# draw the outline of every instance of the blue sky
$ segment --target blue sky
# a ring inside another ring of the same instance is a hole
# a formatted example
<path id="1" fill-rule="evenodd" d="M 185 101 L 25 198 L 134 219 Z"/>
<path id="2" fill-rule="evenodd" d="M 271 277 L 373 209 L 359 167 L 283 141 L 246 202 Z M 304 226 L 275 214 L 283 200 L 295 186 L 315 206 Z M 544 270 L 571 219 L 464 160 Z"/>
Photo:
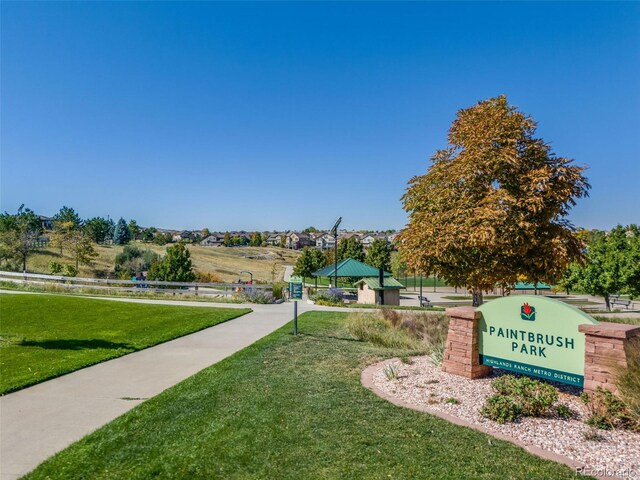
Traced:
<path id="1" fill-rule="evenodd" d="M 168 3 L 121 3 L 1 2 L 1 209 L 14 212 L 22 202 L 37 212 L 52 215 L 63 205 L 73 206 L 84 218 L 97 215 L 138 219 L 138 224 L 170 228 L 248 229 L 330 228 L 337 216 L 344 216 L 344 228 L 400 228 L 407 222 L 400 200 L 409 179 L 426 171 L 432 153 L 446 144 L 446 132 L 458 110 L 500 93 L 539 122 L 538 134 L 551 143 L 557 155 L 575 158 L 578 164 L 587 165 L 592 194 L 572 211 L 571 220 L 580 227 L 599 228 L 640 221 L 640 3 Z"/>

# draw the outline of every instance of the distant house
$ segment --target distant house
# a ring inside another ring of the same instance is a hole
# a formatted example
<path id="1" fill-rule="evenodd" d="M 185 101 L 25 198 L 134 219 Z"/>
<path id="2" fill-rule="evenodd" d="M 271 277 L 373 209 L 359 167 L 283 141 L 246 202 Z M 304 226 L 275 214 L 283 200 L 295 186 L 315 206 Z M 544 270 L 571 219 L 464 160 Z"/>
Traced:
<path id="1" fill-rule="evenodd" d="M 272 233 L 267 237 L 266 242 L 268 245 L 275 246 L 280 246 L 285 236 L 285 234 L 279 233 Z"/>
<path id="2" fill-rule="evenodd" d="M 360 240 L 360 236 L 358 233 L 354 232 L 348 232 L 344 233 L 340 233 L 338 237 L 338 242 L 339 244 L 343 241 L 347 240 L 351 238 L 355 238 L 359 240 Z"/>
<path id="3" fill-rule="evenodd" d="M 334 248 L 335 244 L 335 238 L 331 235 L 325 232 L 323 235 L 316 237 L 315 243 L 317 248 L 324 250 Z"/>
<path id="4" fill-rule="evenodd" d="M 311 239 L 309 234 L 304 232 L 291 232 L 286 236 L 285 243 L 286 248 L 298 250 L 311 245 Z"/>
<path id="5" fill-rule="evenodd" d="M 386 236 L 383 234 L 375 233 L 373 234 L 366 234 L 362 236 L 361 241 L 365 249 L 369 248 L 374 241 L 378 239 L 379 240 L 381 240 L 388 241 Z"/>
<path id="6" fill-rule="evenodd" d="M 200 242 L 201 247 L 202 246 L 219 247 L 223 246 L 224 238 L 224 234 L 216 233 L 217 234 L 212 234 L 207 237 Z"/>
<path id="7" fill-rule="evenodd" d="M 172 241 L 174 242 L 187 241 L 187 240 L 191 241 L 195 238 L 193 232 L 192 232 L 185 230 L 179 233 L 172 236 Z"/>

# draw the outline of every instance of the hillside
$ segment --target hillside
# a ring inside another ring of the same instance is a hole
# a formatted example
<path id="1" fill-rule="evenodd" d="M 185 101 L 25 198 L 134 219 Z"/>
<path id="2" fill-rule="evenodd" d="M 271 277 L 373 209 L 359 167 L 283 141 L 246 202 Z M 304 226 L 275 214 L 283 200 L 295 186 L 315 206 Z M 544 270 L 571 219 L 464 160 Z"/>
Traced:
<path id="1" fill-rule="evenodd" d="M 204 247 L 197 245 L 187 245 L 192 257 L 195 269 L 202 272 L 207 272 L 219 276 L 222 281 L 230 282 L 238 280 L 239 272 L 245 270 L 252 272 L 255 280 L 266 282 L 272 282 L 272 271 L 275 265 L 275 280 L 282 280 L 284 272 L 284 265 L 294 265 L 301 252 L 275 247 Z M 93 277 L 104 276 L 113 270 L 116 255 L 123 250 L 123 246 L 109 245 L 100 245 L 95 248 L 98 253 L 91 266 L 80 266 L 79 276 Z M 54 261 L 61 263 L 74 263 L 73 259 L 64 252 L 61 257 L 59 250 L 48 247 L 29 257 L 27 264 L 27 270 L 31 273 L 49 273 L 49 262 Z M 152 250 L 161 255 L 165 253 L 166 248 L 149 243 L 133 242 L 141 248 Z M 247 279 L 246 274 L 243 279 Z"/>

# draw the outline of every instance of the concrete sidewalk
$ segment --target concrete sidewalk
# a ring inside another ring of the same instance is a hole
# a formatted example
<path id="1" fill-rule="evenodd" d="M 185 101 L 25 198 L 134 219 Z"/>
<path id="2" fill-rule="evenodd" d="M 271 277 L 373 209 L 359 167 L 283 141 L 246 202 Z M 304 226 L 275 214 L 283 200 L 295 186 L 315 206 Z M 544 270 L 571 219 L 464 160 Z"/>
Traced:
<path id="1" fill-rule="evenodd" d="M 156 395 L 203 369 L 242 349 L 292 320 L 293 306 L 286 303 L 279 305 L 251 305 L 253 312 L 238 318 L 156 346 L 80 370 L 4 396 L 0 398 L 0 479 L 5 480 L 14 479 L 29 472 L 45 459 L 124 413 L 145 400 Z M 195 304 L 201 308 L 222 307 L 246 308 L 250 305 L 218 305 L 201 302 L 172 302 L 171 305 Z M 153 300 L 140 303 L 157 303 Z"/>

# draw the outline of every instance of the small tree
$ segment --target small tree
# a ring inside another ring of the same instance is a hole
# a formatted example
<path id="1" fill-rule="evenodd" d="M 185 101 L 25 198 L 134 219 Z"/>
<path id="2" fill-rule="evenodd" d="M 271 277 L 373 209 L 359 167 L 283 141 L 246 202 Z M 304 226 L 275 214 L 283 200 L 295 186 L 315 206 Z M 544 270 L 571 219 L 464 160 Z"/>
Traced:
<path id="1" fill-rule="evenodd" d="M 22 270 L 26 272 L 26 264 L 28 256 L 32 253 L 37 250 L 37 238 L 42 232 L 42 227 L 40 219 L 34 212 L 29 209 L 21 209 L 17 215 L 11 215 L 6 212 L 0 216 L 0 254 L 3 260 L 7 260 L 20 262 L 22 266 Z"/>
<path id="2" fill-rule="evenodd" d="M 258 247 L 262 245 L 263 240 L 262 235 L 261 233 L 256 231 L 251 235 L 250 244 L 252 246 Z"/>
<path id="3" fill-rule="evenodd" d="M 81 217 L 77 214 L 73 208 L 64 206 L 53 216 L 54 225 L 56 221 L 59 222 L 70 223 L 72 229 L 80 228 L 83 224 Z"/>
<path id="4" fill-rule="evenodd" d="M 316 258 L 313 252 L 318 250 L 307 247 L 304 247 L 301 254 L 298 258 L 294 267 L 294 274 L 298 275 L 303 277 L 303 282 L 306 277 L 310 277 L 313 272 L 317 270 L 316 263 Z"/>
<path id="5" fill-rule="evenodd" d="M 144 229 L 141 235 L 141 237 L 142 241 L 147 242 L 152 242 L 154 239 L 155 234 L 157 230 L 153 227 L 149 227 Z"/>
<path id="6" fill-rule="evenodd" d="M 132 219 L 131 219 L 127 227 L 129 231 L 130 239 L 133 240 L 137 240 L 140 234 L 140 228 L 137 224 L 136 220 Z"/>
<path id="7" fill-rule="evenodd" d="M 68 247 L 75 232 L 81 228 L 71 220 L 64 220 L 62 219 L 53 221 L 53 230 L 50 235 L 50 243 L 52 247 L 59 248 L 61 257 L 64 251 Z"/>
<path id="8" fill-rule="evenodd" d="M 572 264 L 565 275 L 562 284 L 565 288 L 576 288 L 589 294 L 604 297 L 607 309 L 610 310 L 610 294 L 628 294 L 633 298 L 640 295 L 640 228 L 636 225 L 631 225 L 624 227 L 619 225 L 606 234 L 590 237 L 594 240 L 587 247 L 586 259 L 583 265 L 576 263 Z"/>
<path id="9" fill-rule="evenodd" d="M 223 244 L 225 247 L 229 247 L 233 246 L 233 244 L 231 236 L 229 232 L 226 232 L 223 239 Z"/>
<path id="10" fill-rule="evenodd" d="M 123 245 L 129 243 L 131 238 L 130 231 L 125 220 L 121 217 L 118 221 L 115 226 L 113 237 L 113 243 L 117 245 Z"/>
<path id="11" fill-rule="evenodd" d="M 561 276 L 570 262 L 580 257 L 583 245 L 566 216 L 578 198 L 586 196 L 590 187 L 582 173 L 585 168 L 574 165 L 571 159 L 556 156 L 543 140 L 535 137 L 536 124 L 533 119 L 509 105 L 505 95 L 480 102 L 471 108 L 459 111 L 449 131 L 447 148 L 436 152 L 427 174 L 411 179 L 403 201 L 410 218 L 407 227 L 399 234 L 398 245 L 410 268 L 445 279 L 449 285 L 469 288 L 473 293 L 474 307 L 482 303 L 482 293 L 500 285 L 508 286 L 514 284 L 520 274 L 535 283 L 542 281 L 552 282 Z"/>
<path id="12" fill-rule="evenodd" d="M 381 268 L 386 271 L 391 270 L 391 255 L 392 249 L 386 240 L 380 239 L 375 239 L 370 246 L 367 251 L 365 263 L 366 263 L 377 268 Z"/>
<path id="13" fill-rule="evenodd" d="M 180 282 L 193 282 L 196 277 L 189 251 L 183 243 L 179 243 L 166 249 L 166 254 L 162 259 L 151 266 L 148 277 L 153 280 Z"/>
<path id="14" fill-rule="evenodd" d="M 89 265 L 93 259 L 99 255 L 94 249 L 92 240 L 85 234 L 83 230 L 77 229 L 75 230 L 71 230 L 66 240 L 68 249 L 72 257 L 75 261 L 75 270 L 79 270 L 79 264 Z"/>
<path id="15" fill-rule="evenodd" d="M 109 221 L 107 219 L 100 217 L 93 217 L 85 222 L 84 226 L 84 230 L 88 237 L 93 241 L 98 244 L 104 243 L 108 238 L 111 238 L 110 233 L 111 226 Z"/>

